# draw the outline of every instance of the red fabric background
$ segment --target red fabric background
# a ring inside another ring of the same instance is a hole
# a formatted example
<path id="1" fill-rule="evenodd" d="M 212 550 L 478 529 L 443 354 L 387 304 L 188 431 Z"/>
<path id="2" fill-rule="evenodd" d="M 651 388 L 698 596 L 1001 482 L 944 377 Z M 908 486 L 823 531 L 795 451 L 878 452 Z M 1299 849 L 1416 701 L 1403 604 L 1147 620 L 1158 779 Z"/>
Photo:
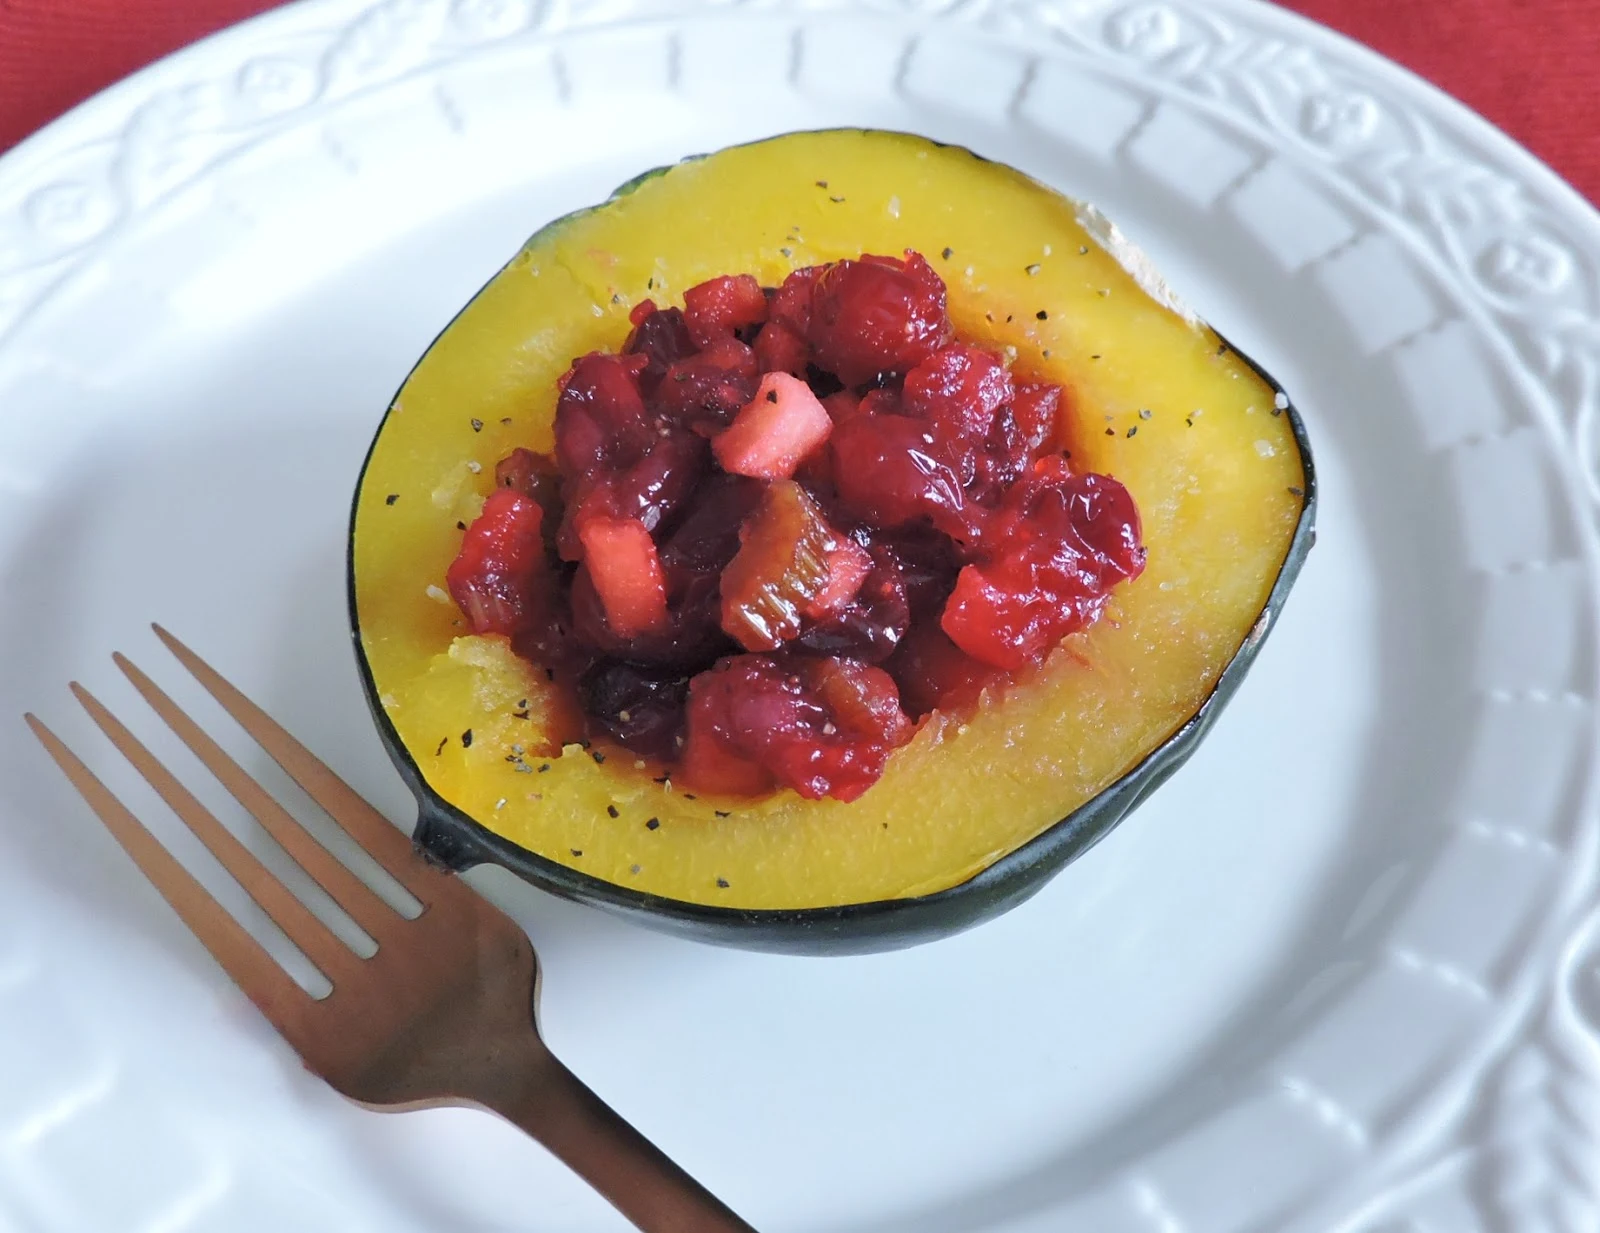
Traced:
<path id="1" fill-rule="evenodd" d="M 1592 201 L 1600 203 L 1600 78 L 1592 65 L 1600 45 L 1600 9 L 1593 0 L 1293 0 L 1288 6 L 1370 45 L 1427 77 L 1502 127 L 1556 169 Z M 0 151 L 7 148 L 82 99 L 146 63 L 201 36 L 271 6 L 267 0 L 0 0 Z"/>

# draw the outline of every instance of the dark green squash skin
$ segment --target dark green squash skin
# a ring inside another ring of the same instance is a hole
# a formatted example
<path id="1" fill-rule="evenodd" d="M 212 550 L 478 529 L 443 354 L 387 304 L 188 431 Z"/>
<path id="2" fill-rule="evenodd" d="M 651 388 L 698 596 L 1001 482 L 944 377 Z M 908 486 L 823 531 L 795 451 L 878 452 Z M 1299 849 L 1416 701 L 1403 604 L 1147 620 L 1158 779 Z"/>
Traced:
<path id="1" fill-rule="evenodd" d="M 420 807 L 412 838 L 420 851 L 437 864 L 458 872 L 483 864 L 497 864 L 557 896 L 596 906 L 649 928 L 700 941 L 768 952 L 814 955 L 873 953 L 912 946 L 963 931 L 1030 899 L 1054 875 L 1091 848 L 1190 758 L 1241 684 L 1282 609 L 1315 540 L 1316 480 L 1309 440 L 1301 417 L 1291 402 L 1285 409 L 1302 460 L 1305 502 L 1287 553 L 1261 614 L 1205 701 L 1186 723 L 1116 782 L 1026 843 L 958 885 L 923 896 L 796 910 L 747 910 L 694 904 L 625 888 L 549 860 L 493 832 L 436 795 L 398 735 L 383 706 L 362 647 L 354 572 L 355 515 L 371 454 L 389 419 L 386 412 L 362 467 L 352 506 L 347 564 L 347 593 L 353 646 L 363 688 L 384 745 Z M 577 216 L 602 207 L 670 168 L 651 169 L 620 186 L 605 203 L 562 217 L 536 232 L 527 244 Z M 1219 344 L 1227 346 L 1278 394 L 1288 397 L 1269 373 L 1213 330 Z"/>

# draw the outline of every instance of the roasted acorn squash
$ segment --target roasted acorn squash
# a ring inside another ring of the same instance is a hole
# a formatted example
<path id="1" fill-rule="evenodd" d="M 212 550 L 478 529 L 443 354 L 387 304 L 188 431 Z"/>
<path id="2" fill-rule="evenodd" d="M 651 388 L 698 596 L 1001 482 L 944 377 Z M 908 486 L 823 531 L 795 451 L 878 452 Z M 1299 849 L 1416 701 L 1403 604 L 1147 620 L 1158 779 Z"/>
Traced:
<path id="1" fill-rule="evenodd" d="M 1301 420 L 1269 377 L 1181 307 L 1131 246 L 1097 214 L 1007 167 L 911 135 L 854 130 L 791 134 L 695 159 L 633 179 L 606 202 L 542 228 L 449 325 L 409 375 L 384 417 L 360 478 L 350 535 L 349 584 L 355 643 L 370 702 L 389 749 L 421 803 L 417 842 L 454 868 L 498 861 L 545 888 L 695 937 L 763 948 L 813 952 L 882 949 L 953 932 L 1019 902 L 1104 834 L 1192 752 L 1253 660 L 1312 542 L 1314 474 Z M 949 284 L 950 314 L 960 335 L 1013 353 L 1018 368 L 1068 387 L 1074 405 L 1073 464 L 1116 476 L 1138 501 L 1149 559 L 1144 575 L 1117 591 L 1105 616 L 967 718 L 933 717 L 860 801 L 805 801 L 787 791 L 753 803 L 694 798 L 623 754 L 552 745 L 554 696 L 543 674 L 496 639 L 468 637 L 439 582 L 488 491 L 496 461 L 517 446 L 549 450 L 557 378 L 576 355 L 619 345 L 631 306 L 647 296 L 665 304 L 705 277 L 743 271 L 776 285 L 791 269 L 863 253 L 924 252 Z"/>

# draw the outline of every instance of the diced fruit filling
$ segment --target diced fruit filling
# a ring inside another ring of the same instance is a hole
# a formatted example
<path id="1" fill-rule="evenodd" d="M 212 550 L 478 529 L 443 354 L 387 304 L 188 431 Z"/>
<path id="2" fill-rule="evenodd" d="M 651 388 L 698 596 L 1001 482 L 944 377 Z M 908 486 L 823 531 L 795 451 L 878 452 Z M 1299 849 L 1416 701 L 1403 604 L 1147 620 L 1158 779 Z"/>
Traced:
<path id="1" fill-rule="evenodd" d="M 961 711 L 1100 616 L 1114 587 L 1144 569 L 1138 510 L 1124 486 L 1108 476 L 1074 471 L 1062 449 L 1072 400 L 1060 385 L 1022 380 L 995 351 L 956 338 L 947 313 L 945 284 L 919 253 L 797 269 L 773 290 L 745 273 L 714 278 L 685 291 L 683 309 L 639 303 L 621 353 L 579 356 L 561 379 L 552 456 L 517 448 L 496 466 L 496 489 L 466 533 L 446 584 L 474 633 L 509 635 L 514 648 L 568 687 L 588 734 L 664 764 L 680 783 L 699 792 L 754 796 L 787 787 L 805 797 L 853 800 L 880 778 L 889 757 L 934 709 Z"/>

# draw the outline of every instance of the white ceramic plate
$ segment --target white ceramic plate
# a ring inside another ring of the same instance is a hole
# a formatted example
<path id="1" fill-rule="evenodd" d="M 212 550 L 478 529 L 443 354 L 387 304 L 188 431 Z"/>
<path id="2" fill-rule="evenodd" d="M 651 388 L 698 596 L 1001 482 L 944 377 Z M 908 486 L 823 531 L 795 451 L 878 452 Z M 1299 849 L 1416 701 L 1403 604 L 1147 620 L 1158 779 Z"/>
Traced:
<path id="1" fill-rule="evenodd" d="M 911 2 L 858 7 L 679 0 L 305 0 L 190 49 L 111 90 L 0 160 L 0 711 L 41 710 L 164 835 L 177 830 L 89 730 L 63 690 L 72 675 L 139 715 L 105 654 L 121 647 L 184 691 L 144 622 L 170 623 L 403 823 L 410 807 L 365 715 L 347 640 L 343 575 L 348 496 L 379 413 L 416 355 L 529 231 L 651 165 L 775 131 L 846 123 L 914 129 L 1010 162 L 1106 208 L 1208 316 L 1283 381 L 1305 409 L 1323 483 L 1320 541 L 1260 663 L 1198 757 L 1107 841 L 1016 912 L 960 937 L 897 955 L 835 960 L 778 959 L 672 941 L 545 897 L 491 870 L 471 876 L 526 924 L 544 957 L 547 1036 L 577 1072 L 762 1229 L 902 1233 L 1314 1230 L 1593 1230 L 1600 1222 L 1600 916 L 1596 916 L 1597 417 L 1600 413 L 1600 218 L 1528 155 L 1414 78 L 1307 23 L 1257 3 Z M 10 717 L 0 722 L 0 1230 L 11 1233 L 615 1230 L 619 1219 L 515 1131 L 464 1110 L 387 1117 L 354 1109 L 305 1073 L 137 875 Z"/>

